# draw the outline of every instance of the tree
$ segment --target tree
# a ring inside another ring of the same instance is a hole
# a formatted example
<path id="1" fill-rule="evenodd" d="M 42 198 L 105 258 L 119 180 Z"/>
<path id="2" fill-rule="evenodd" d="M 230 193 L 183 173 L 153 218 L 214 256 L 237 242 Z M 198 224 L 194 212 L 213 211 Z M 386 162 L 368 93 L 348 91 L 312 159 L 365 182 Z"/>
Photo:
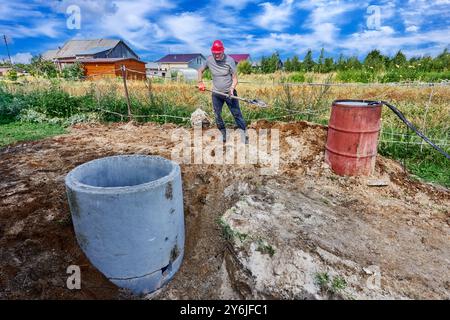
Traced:
<path id="1" fill-rule="evenodd" d="M 341 53 L 339 57 L 337 62 L 336 63 L 336 67 L 335 65 L 336 70 L 344 70 L 346 65 L 345 62 L 345 60 L 343 54 Z"/>
<path id="2" fill-rule="evenodd" d="M 297 55 L 294 55 L 293 59 L 292 60 L 292 71 L 299 72 L 297 71 L 301 71 L 302 67 L 302 65 Z"/>
<path id="3" fill-rule="evenodd" d="M 364 65 L 366 68 L 371 69 L 375 71 L 378 71 L 383 69 L 385 65 L 386 57 L 383 56 L 379 50 L 372 50 L 372 51 L 368 53 L 368 54 L 364 60 Z"/>
<path id="4" fill-rule="evenodd" d="M 274 52 L 271 57 L 268 58 L 264 57 L 261 60 L 261 68 L 263 73 L 272 73 L 279 69 L 279 64 L 280 58 L 278 52 Z"/>
<path id="5" fill-rule="evenodd" d="M 407 60 L 405 55 L 399 50 L 396 54 L 391 61 L 391 66 L 394 67 L 398 66 L 399 67 L 405 66 L 407 64 Z"/>
<path id="6" fill-rule="evenodd" d="M 310 49 L 309 48 L 305 56 L 303 63 L 304 69 L 308 72 L 313 71 L 315 63 L 314 62 L 312 58 L 312 50 Z"/>
<path id="7" fill-rule="evenodd" d="M 17 81 L 18 77 L 16 70 L 12 69 L 9 72 L 8 70 L 7 76 L 8 80 L 15 81 Z"/>
<path id="8" fill-rule="evenodd" d="M 345 68 L 348 69 L 361 69 L 362 65 L 358 58 L 354 56 L 349 58 L 348 58 L 345 63 Z"/>
<path id="9" fill-rule="evenodd" d="M 62 76 L 66 79 L 81 79 L 84 75 L 84 69 L 81 63 L 77 62 L 73 64 L 65 67 L 62 71 Z"/>
<path id="10" fill-rule="evenodd" d="M 238 63 L 237 68 L 239 73 L 242 74 L 250 74 L 252 71 L 252 67 L 249 61 L 247 60 L 245 60 Z"/>
<path id="11" fill-rule="evenodd" d="M 316 66 L 316 71 L 320 73 L 324 72 L 323 71 L 324 63 L 324 48 L 322 48 L 320 54 L 317 65 Z"/>
<path id="12" fill-rule="evenodd" d="M 432 65 L 433 70 L 438 71 L 448 71 L 450 68 L 450 53 L 449 53 L 447 48 L 445 48 L 443 52 L 440 54 L 434 59 L 433 60 L 433 67 Z"/>
<path id="13" fill-rule="evenodd" d="M 334 59 L 330 57 L 329 58 L 325 58 L 325 60 L 323 68 L 323 72 L 326 73 L 330 72 L 335 70 L 335 66 Z"/>
<path id="14" fill-rule="evenodd" d="M 293 71 L 291 60 L 288 57 L 284 64 L 285 71 L 288 71 L 289 72 Z"/>
<path id="15" fill-rule="evenodd" d="M 39 55 L 32 58 L 30 66 L 30 73 L 35 76 L 42 76 L 48 78 L 54 78 L 58 76 L 58 72 L 53 62 L 45 60 Z"/>

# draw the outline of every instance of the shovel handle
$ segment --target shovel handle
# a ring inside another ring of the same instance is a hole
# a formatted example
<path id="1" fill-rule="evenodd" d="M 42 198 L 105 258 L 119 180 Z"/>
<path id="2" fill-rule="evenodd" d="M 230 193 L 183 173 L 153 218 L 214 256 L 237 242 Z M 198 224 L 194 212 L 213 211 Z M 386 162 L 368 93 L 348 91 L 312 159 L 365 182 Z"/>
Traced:
<path id="1" fill-rule="evenodd" d="M 254 100 L 254 101 L 248 99 L 242 98 L 238 96 L 230 95 L 214 90 L 212 90 L 205 88 L 205 91 L 211 92 L 225 97 L 239 100 L 255 105 L 255 104 L 260 106 L 261 107 L 266 107 L 260 105 L 261 103 L 258 103 L 260 102 Z M 261 102 L 265 105 L 267 105 L 263 102 Z M 197 85 L 196 88 L 199 88 Z"/>

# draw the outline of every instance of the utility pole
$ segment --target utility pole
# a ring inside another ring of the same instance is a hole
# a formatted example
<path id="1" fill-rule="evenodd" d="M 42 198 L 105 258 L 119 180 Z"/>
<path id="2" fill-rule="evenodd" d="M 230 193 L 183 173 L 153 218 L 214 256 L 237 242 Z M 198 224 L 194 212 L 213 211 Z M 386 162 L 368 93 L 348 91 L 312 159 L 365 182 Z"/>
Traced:
<path id="1" fill-rule="evenodd" d="M 11 65 L 12 65 L 12 62 L 10 54 L 8 45 L 6 35 L 3 36 L 7 51 L 9 60 Z"/>

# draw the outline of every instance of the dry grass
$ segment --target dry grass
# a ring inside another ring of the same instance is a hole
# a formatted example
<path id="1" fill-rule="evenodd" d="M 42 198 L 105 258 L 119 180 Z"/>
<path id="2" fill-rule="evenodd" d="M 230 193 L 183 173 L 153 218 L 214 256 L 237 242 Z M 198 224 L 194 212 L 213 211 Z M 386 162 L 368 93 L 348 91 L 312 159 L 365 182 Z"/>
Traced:
<path id="1" fill-rule="evenodd" d="M 282 78 L 281 72 L 273 75 L 255 75 L 243 76 L 238 87 L 239 95 L 251 98 L 257 98 L 265 101 L 274 108 L 287 109 L 298 112 L 305 111 L 317 112 L 311 120 L 325 123 L 328 118 L 331 102 L 336 99 L 355 99 L 386 100 L 399 107 L 404 114 L 414 123 L 421 128 L 425 127 L 426 131 L 432 131 L 441 138 L 448 137 L 450 130 L 450 86 L 436 86 L 432 87 L 414 86 L 391 86 L 387 85 L 330 87 L 325 93 L 322 87 L 301 85 L 285 86 L 276 83 Z M 151 83 L 151 90 L 152 94 L 161 98 L 175 106 L 182 106 L 194 109 L 199 106 L 210 111 L 212 107 L 209 93 L 201 93 L 195 89 L 193 84 L 179 82 L 167 82 L 165 83 Z M 82 82 L 64 81 L 58 82 L 58 86 L 72 95 L 84 95 L 92 92 L 97 96 L 108 94 L 122 96 L 124 91 L 122 81 L 118 79 L 105 79 L 98 81 L 86 81 Z M 148 83 L 140 81 L 128 81 L 130 95 L 134 98 L 146 102 L 150 97 Z M 10 91 L 31 91 L 48 88 L 52 82 L 48 80 L 40 80 L 38 81 L 31 81 L 22 86 L 8 85 Z M 383 112 L 383 126 L 395 128 L 402 125 L 391 111 L 385 108 Z M 275 84 L 267 83 L 267 78 L 273 77 Z M 244 109 L 253 110 L 255 107 L 245 105 Z M 258 83 L 257 79 L 266 81 L 266 84 Z M 430 104 L 429 102 L 431 90 L 433 93 Z M 253 83 L 247 83 L 250 79 Z M 425 113 L 426 121 L 424 125 Z"/>

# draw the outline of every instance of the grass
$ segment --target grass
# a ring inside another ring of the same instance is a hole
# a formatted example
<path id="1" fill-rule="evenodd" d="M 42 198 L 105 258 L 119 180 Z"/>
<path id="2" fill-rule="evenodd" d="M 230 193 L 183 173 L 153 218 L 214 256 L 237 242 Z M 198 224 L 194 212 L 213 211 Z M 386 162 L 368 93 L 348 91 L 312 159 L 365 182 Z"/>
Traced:
<path id="1" fill-rule="evenodd" d="M 248 234 L 242 233 L 236 230 L 233 230 L 229 224 L 222 218 L 219 218 L 217 222 L 221 228 L 224 239 L 228 241 L 233 242 L 236 240 L 234 239 L 239 239 L 240 242 L 244 242 L 248 237 Z"/>
<path id="2" fill-rule="evenodd" d="M 10 121 L 0 120 L 0 148 L 17 142 L 38 140 L 40 139 L 65 133 L 66 132 L 65 128 L 59 125 L 55 125 L 44 123 L 26 123 L 15 121 Z"/>
<path id="3" fill-rule="evenodd" d="M 275 253 L 275 249 L 263 239 L 258 239 L 257 242 L 257 249 L 255 249 L 263 254 L 268 254 L 272 258 Z"/>
<path id="4" fill-rule="evenodd" d="M 328 275 L 329 274 L 325 272 L 315 273 L 315 282 L 323 292 L 325 292 L 333 294 L 338 294 L 343 293 L 347 286 L 347 283 L 344 278 L 340 276 L 332 277 Z"/>
<path id="5" fill-rule="evenodd" d="M 421 146 L 417 144 L 408 145 L 407 143 L 399 147 L 398 145 L 386 143 L 380 143 L 379 150 L 382 155 L 395 159 L 402 163 L 410 173 L 420 178 L 425 181 L 437 183 L 450 188 L 450 167 L 449 160 L 425 143 L 421 150 Z M 450 147 L 444 148 L 447 153 L 450 153 Z"/>

